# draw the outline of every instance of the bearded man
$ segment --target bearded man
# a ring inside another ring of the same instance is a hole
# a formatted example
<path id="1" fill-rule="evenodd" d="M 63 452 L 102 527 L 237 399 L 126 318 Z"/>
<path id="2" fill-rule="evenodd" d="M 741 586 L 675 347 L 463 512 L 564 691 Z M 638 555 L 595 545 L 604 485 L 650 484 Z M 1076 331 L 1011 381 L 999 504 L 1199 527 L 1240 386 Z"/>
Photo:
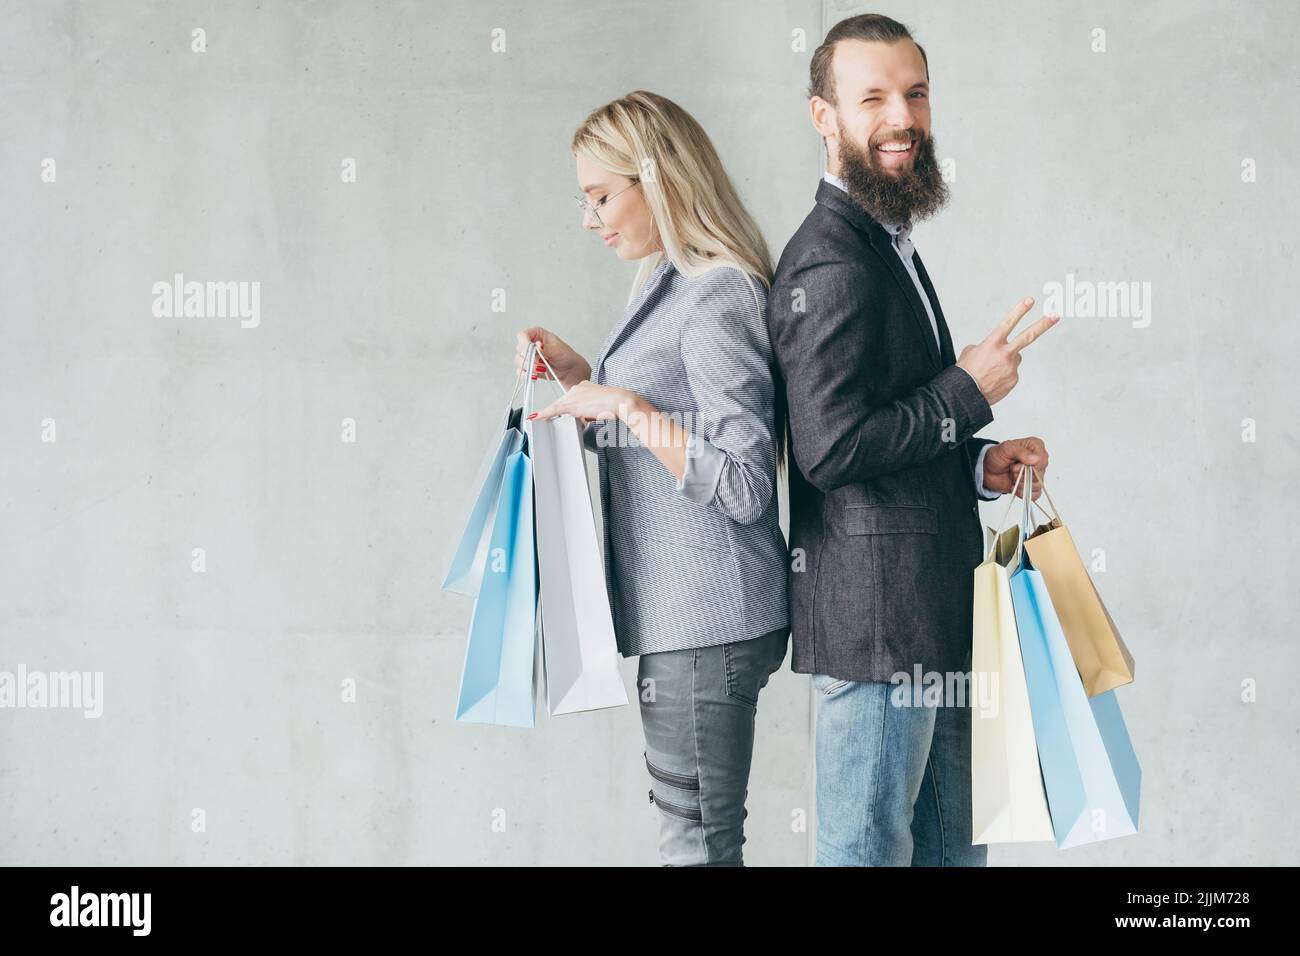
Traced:
<path id="1" fill-rule="evenodd" d="M 938 297 L 911 239 L 913 225 L 942 208 L 948 196 L 931 137 L 928 60 L 905 26 L 887 17 L 862 14 L 837 23 L 811 59 L 809 96 L 811 120 L 827 147 L 827 166 L 813 209 L 784 250 L 768 300 L 768 324 L 789 424 L 792 670 L 811 675 L 816 701 L 817 865 L 985 865 L 987 847 L 972 845 L 970 703 L 962 694 L 916 706 L 914 674 L 952 689 L 969 676 L 974 569 L 984 557 L 977 503 L 1012 491 L 1023 465 L 1033 465 L 1035 499 L 1049 459 L 1038 437 L 997 443 L 972 437 L 993 419 L 992 407 L 1016 385 L 1022 350 L 1058 320 L 1050 315 L 1010 338 L 1034 300 L 1023 298 L 982 341 L 955 355 Z"/>

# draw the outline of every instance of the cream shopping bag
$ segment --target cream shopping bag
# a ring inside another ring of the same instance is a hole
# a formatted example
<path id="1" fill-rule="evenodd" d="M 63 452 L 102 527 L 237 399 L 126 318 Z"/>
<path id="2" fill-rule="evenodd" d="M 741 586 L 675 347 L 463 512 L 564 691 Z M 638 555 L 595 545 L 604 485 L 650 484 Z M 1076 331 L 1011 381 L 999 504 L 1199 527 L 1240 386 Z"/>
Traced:
<path id="1" fill-rule="evenodd" d="M 1008 575 L 1019 567 L 1022 557 L 1023 523 L 1000 533 L 994 532 L 984 561 L 975 569 L 972 648 L 973 690 L 980 687 L 983 693 L 972 702 L 972 844 L 1051 841 L 1053 834 L 1040 767 Z M 1015 491 L 1013 487 L 1011 506 L 1015 505 Z"/>

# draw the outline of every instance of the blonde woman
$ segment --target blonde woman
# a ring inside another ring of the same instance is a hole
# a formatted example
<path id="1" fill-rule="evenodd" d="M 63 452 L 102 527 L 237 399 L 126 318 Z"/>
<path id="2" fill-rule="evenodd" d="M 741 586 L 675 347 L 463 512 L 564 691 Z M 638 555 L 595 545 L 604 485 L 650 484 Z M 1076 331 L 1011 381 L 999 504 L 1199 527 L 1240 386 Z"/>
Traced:
<path id="1" fill-rule="evenodd" d="M 607 584 L 620 653 L 639 657 L 638 684 L 651 802 L 659 808 L 660 860 L 664 865 L 742 865 L 743 824 L 758 695 L 785 658 L 788 636 L 786 545 L 779 527 L 775 480 L 783 421 L 777 422 L 765 308 L 771 269 L 767 248 L 700 125 L 675 102 L 638 90 L 592 112 L 572 138 L 584 223 L 621 259 L 640 261 L 629 302 L 593 366 L 553 332 L 536 326 L 517 333 L 517 368 L 533 340 L 568 393 L 534 415 L 540 420 L 571 414 L 584 424 L 584 443 L 598 456 Z"/>

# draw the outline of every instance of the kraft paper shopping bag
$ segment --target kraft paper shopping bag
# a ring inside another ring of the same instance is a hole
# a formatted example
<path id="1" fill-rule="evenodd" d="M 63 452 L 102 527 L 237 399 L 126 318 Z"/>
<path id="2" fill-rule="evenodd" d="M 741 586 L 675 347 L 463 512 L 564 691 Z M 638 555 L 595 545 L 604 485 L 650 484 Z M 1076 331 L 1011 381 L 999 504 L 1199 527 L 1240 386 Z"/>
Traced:
<path id="1" fill-rule="evenodd" d="M 1047 525 L 1034 532 L 1026 539 L 1025 546 L 1034 565 L 1042 575 L 1064 634 L 1088 695 L 1092 697 L 1134 681 L 1134 662 L 1085 567 L 1068 529 L 1063 522 L 1043 482 L 1042 487 L 1053 512 Z"/>

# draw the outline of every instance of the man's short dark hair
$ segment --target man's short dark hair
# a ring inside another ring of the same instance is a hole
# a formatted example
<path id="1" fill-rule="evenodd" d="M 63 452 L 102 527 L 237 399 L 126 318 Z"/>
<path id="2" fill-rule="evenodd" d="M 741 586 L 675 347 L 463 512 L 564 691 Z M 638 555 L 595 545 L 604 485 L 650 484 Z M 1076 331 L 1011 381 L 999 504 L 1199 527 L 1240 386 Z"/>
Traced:
<path id="1" fill-rule="evenodd" d="M 915 41 L 907 27 L 887 16 L 876 14 L 861 14 L 838 22 L 827 34 L 821 45 L 815 51 L 810 62 L 810 82 L 808 90 L 809 98 L 820 97 L 833 105 L 837 103 L 832 68 L 832 60 L 835 47 L 840 40 L 856 40 L 874 42 L 893 43 L 905 39 Z M 923 48 L 916 43 L 925 63 L 928 77 L 928 59 Z"/>

